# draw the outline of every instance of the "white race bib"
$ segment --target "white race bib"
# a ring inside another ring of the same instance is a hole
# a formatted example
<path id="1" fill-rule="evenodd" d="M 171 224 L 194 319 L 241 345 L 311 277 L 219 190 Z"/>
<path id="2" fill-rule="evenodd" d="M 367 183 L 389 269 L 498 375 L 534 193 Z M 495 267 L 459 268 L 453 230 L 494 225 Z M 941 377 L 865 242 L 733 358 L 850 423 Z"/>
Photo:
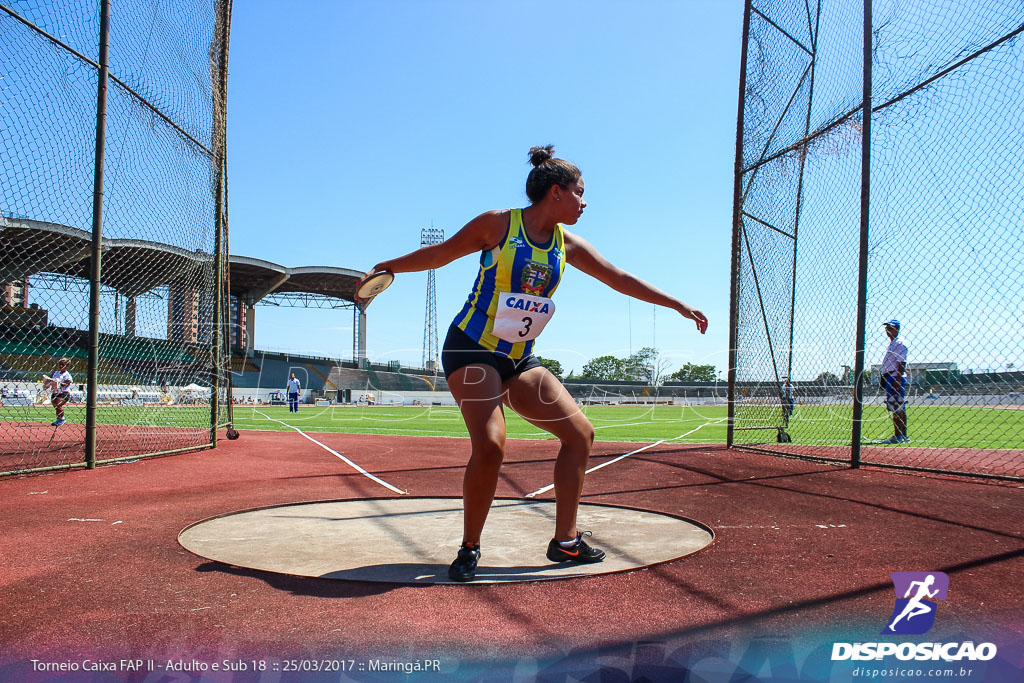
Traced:
<path id="1" fill-rule="evenodd" d="M 498 303 L 493 330 L 493 334 L 503 340 L 513 343 L 523 342 L 533 340 L 540 334 L 555 312 L 555 305 L 550 298 L 511 293 L 499 293 Z"/>

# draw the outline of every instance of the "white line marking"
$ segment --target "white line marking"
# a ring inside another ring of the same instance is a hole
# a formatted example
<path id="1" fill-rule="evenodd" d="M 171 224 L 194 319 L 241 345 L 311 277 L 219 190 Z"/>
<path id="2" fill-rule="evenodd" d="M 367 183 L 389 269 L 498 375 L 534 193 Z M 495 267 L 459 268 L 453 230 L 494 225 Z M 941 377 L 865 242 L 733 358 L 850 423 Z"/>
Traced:
<path id="1" fill-rule="evenodd" d="M 671 439 L 660 440 L 656 442 L 624 454 L 587 470 L 584 474 L 589 474 L 608 465 L 615 463 L 629 456 L 657 446 L 668 441 L 674 441 L 685 437 L 693 433 L 706 426 L 719 423 L 727 419 L 726 417 L 715 421 L 705 423 L 685 433 Z M 526 498 L 531 498 L 551 490 L 554 488 L 554 484 L 552 484 L 525 495 Z"/>
<path id="2" fill-rule="evenodd" d="M 320 446 L 346 463 L 354 469 L 379 484 L 399 494 L 408 494 L 408 491 L 404 491 L 392 485 L 373 475 L 340 453 L 311 437 L 301 430 L 282 421 L 270 417 L 257 410 L 253 410 L 265 418 L 279 423 L 294 430 L 307 439 Z"/>
<path id="3" fill-rule="evenodd" d="M 343 427 L 350 427 L 354 429 L 366 430 L 385 431 L 414 432 L 418 432 L 430 434 L 450 434 L 450 432 L 439 430 L 411 429 L 407 428 L 362 426 L 356 425 L 340 425 Z M 339 433 L 337 432 L 324 432 L 327 433 Z"/>
<path id="4" fill-rule="evenodd" d="M 616 428 L 621 427 L 636 426 L 655 423 L 655 421 L 645 421 L 647 422 L 642 422 L 623 424 L 614 424 L 594 427 L 595 430 L 602 429 Z M 550 435 L 550 432 L 543 431 L 541 432 L 532 432 L 524 434 L 527 436 Z"/>
<path id="5" fill-rule="evenodd" d="M 700 425 L 692 430 L 681 435 L 667 440 L 672 441 L 680 439 L 685 437 L 697 431 L 706 426 L 720 423 L 728 419 L 728 417 L 724 417 L 717 420 L 712 421 L 704 423 Z"/>

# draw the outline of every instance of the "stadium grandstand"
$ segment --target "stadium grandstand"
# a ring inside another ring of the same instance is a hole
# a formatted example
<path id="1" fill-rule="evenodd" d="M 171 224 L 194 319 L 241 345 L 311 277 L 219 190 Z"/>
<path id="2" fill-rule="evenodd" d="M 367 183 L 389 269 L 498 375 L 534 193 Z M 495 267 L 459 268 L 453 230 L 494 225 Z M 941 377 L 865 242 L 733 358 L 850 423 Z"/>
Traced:
<path id="1" fill-rule="evenodd" d="M 104 241 L 103 284 L 123 301 L 123 326 L 119 334 L 99 333 L 99 400 L 108 402 L 159 386 L 176 388 L 210 386 L 210 325 L 200 325 L 199 310 L 212 304 L 188 284 L 194 274 L 208 265 L 209 256 L 162 243 L 124 239 L 111 239 Z M 68 358 L 70 372 L 84 382 L 89 344 L 88 331 L 50 320 L 50 311 L 31 301 L 33 291 L 70 291 L 87 283 L 91 267 L 91 233 L 63 225 L 16 218 L 0 218 L 0 234 L 5 254 L 0 266 L 0 380 L 5 384 L 7 405 L 38 392 L 40 370 L 50 370 L 55 358 Z M 141 336 L 136 327 L 136 300 L 156 292 L 167 303 L 167 322 L 163 337 Z M 81 383 L 72 388 L 73 397 L 85 391 Z"/>
<path id="2" fill-rule="evenodd" d="M 247 256 L 231 256 L 231 380 L 236 402 L 270 403 L 283 388 L 292 372 L 302 382 L 302 401 L 409 403 L 451 403 L 445 381 L 424 368 L 402 368 L 398 363 L 372 364 L 366 357 L 366 312 L 354 303 L 354 286 L 363 273 L 350 269 L 326 266 L 288 267 Z M 209 401 L 210 326 L 205 293 L 186 286 L 209 256 L 160 243 L 137 240 L 104 240 L 103 285 L 118 294 L 119 319 L 123 321 L 117 334 L 100 333 L 99 400 L 105 403 L 132 400 L 159 402 L 194 401 L 198 395 Z M 53 323 L 47 310 L 31 300 L 33 290 L 65 288 L 89 279 L 91 233 L 68 226 L 18 218 L 0 217 L 0 232 L 6 256 L 0 264 L 0 377 L 7 405 L 40 399 L 39 372 L 61 357 L 69 358 L 69 371 L 77 378 L 85 378 L 89 334 L 83 329 Z M 253 348 L 257 304 L 351 308 L 354 317 L 352 358 L 337 359 L 262 351 Z M 166 330 L 139 330 L 136 324 L 137 299 L 149 296 L 166 301 Z M 71 395 L 81 401 L 84 385 L 76 384 Z"/>
<path id="3" fill-rule="evenodd" d="M 283 402 L 283 390 L 291 372 L 302 382 L 302 403 L 416 405 L 453 405 L 445 379 L 430 369 L 372 363 L 366 356 L 366 311 L 354 304 L 354 287 L 362 272 L 330 266 L 288 267 L 252 257 L 230 256 L 231 332 L 231 382 L 235 403 L 265 404 Z M 182 285 L 187 275 L 203 266 L 204 255 L 153 241 L 106 239 L 103 278 L 105 286 L 121 294 L 123 327 L 118 334 L 100 334 L 99 398 L 101 402 L 192 402 L 209 400 L 209 325 L 202 325 L 204 296 Z M 32 289 L 67 285 L 67 280 L 86 280 L 90 268 L 89 233 L 67 226 L 24 219 L 0 218 L 5 251 L 18 257 L 4 259 L 0 276 L 0 373 L 6 405 L 39 400 L 39 371 L 60 356 L 69 358 L 71 375 L 84 379 L 89 337 L 84 330 L 52 323 L 47 310 L 30 301 Z M 353 311 L 353 353 L 346 359 L 254 349 L 256 307 L 261 305 L 347 308 Z M 1016 403 L 1024 389 L 1024 372 L 962 373 L 954 363 L 911 364 L 912 392 L 936 403 L 960 403 L 970 394 L 972 402 Z M 601 382 L 571 378 L 564 383 L 580 405 L 726 405 L 727 387 L 718 383 L 665 383 L 656 387 L 634 382 Z M 804 404 L 842 403 L 852 390 L 845 372 L 839 382 L 793 382 L 796 402 Z M 166 300 L 166 328 L 160 336 L 142 335 L 135 325 L 136 299 L 153 294 Z M 738 387 L 738 402 L 778 403 L 778 395 L 755 384 Z M 85 387 L 79 382 L 71 392 L 80 401 Z"/>
<path id="4" fill-rule="evenodd" d="M 366 356 L 366 331 L 367 319 L 365 309 L 354 304 L 354 287 L 362 272 L 343 268 L 318 266 L 289 268 L 268 261 L 242 256 L 232 256 L 230 260 L 231 320 L 231 380 L 235 403 L 283 403 L 282 393 L 292 372 L 301 383 L 300 402 L 413 404 L 452 404 L 444 378 L 427 369 L 402 367 L 399 363 L 374 364 Z M 256 310 L 258 305 L 281 305 L 311 307 L 351 308 L 353 312 L 353 351 L 351 358 L 343 359 L 254 349 Z"/>

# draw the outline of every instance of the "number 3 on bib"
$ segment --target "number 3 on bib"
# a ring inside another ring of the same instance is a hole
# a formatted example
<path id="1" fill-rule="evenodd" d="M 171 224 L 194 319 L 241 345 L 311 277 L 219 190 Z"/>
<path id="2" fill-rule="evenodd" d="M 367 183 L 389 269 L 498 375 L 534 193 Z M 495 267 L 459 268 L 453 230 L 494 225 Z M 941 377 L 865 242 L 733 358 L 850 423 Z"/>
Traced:
<path id="1" fill-rule="evenodd" d="M 529 341 L 538 337 L 554 314 L 555 306 L 550 298 L 511 293 L 500 293 L 498 299 L 498 303 L 493 330 L 493 334 L 503 340 L 513 343 Z"/>

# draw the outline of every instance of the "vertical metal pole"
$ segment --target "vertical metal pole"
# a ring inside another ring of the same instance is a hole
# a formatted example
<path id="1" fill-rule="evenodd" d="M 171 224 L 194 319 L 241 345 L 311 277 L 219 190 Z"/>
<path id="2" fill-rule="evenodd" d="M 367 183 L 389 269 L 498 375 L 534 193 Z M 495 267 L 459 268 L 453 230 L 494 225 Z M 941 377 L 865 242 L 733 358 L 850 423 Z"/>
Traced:
<path id="1" fill-rule="evenodd" d="M 222 365 L 221 340 L 222 310 L 224 289 L 223 270 L 224 265 L 223 250 L 223 167 L 222 160 L 218 158 L 215 162 L 218 166 L 217 171 L 218 178 L 216 190 L 215 229 L 215 288 L 213 314 L 212 357 L 211 390 L 211 408 L 210 445 L 216 447 L 219 416 L 219 407 L 220 373 Z"/>
<path id="2" fill-rule="evenodd" d="M 223 267 L 223 291 L 225 311 L 225 322 L 230 328 L 231 322 L 230 249 L 230 212 L 227 137 L 227 100 L 228 66 L 230 35 L 230 26 L 233 10 L 233 0 L 225 0 L 222 4 L 223 38 L 221 48 L 221 79 L 223 95 L 223 137 L 222 144 L 223 156 Z M 223 349 L 226 375 L 225 401 L 227 413 L 227 423 L 233 427 L 233 373 L 231 365 L 232 346 L 230 333 L 224 335 Z"/>
<path id="3" fill-rule="evenodd" d="M 360 369 L 367 357 L 366 353 L 367 325 L 367 317 L 363 308 L 356 307 L 356 314 L 358 318 L 358 353 L 357 357 Z"/>
<path id="4" fill-rule="evenodd" d="M 734 167 L 734 199 L 730 299 L 729 364 L 728 372 L 727 447 L 732 447 L 734 442 L 736 381 L 738 349 L 739 291 L 741 260 L 741 234 L 742 230 L 741 215 L 742 208 L 741 203 L 742 190 L 744 115 L 747 60 L 752 0 L 745 0 L 739 82 L 736 148 Z"/>
<path id="5" fill-rule="evenodd" d="M 218 109 L 217 123 L 218 137 L 215 143 L 215 160 L 217 174 L 215 226 L 215 253 L 216 275 L 212 345 L 213 365 L 211 393 L 211 415 L 210 444 L 216 448 L 219 419 L 220 385 L 221 373 L 224 368 L 223 329 L 226 312 L 225 308 L 228 295 L 226 272 L 227 252 L 226 246 L 227 228 L 226 144 L 227 68 L 230 10 L 230 2 L 217 3 L 217 18 L 220 30 L 220 42 L 218 84 L 217 93 L 219 101 L 214 105 Z M 230 407 L 230 385 L 229 381 L 227 398 Z M 227 355 L 230 373 L 230 349 Z M 229 417 L 232 412 L 228 406 Z"/>
<path id="6" fill-rule="evenodd" d="M 851 466 L 859 469 L 861 452 L 863 404 L 863 392 L 862 377 L 864 369 L 869 236 L 869 211 L 871 124 L 872 103 L 871 96 L 872 56 L 872 9 L 871 0 L 864 0 L 863 55 L 863 90 L 861 184 L 859 276 L 858 283 L 857 304 L 856 351 L 854 373 L 853 410 L 851 445 Z"/>
<path id="7" fill-rule="evenodd" d="M 101 0 L 98 81 L 94 172 L 94 188 L 91 257 L 88 347 L 85 454 L 87 469 L 94 469 L 96 465 L 96 427 L 98 364 L 98 351 L 100 320 L 100 298 L 105 147 L 109 69 L 109 33 L 111 0 Z"/>
<path id="8" fill-rule="evenodd" d="M 255 335 L 255 300 L 253 296 L 247 293 L 244 300 L 245 312 L 245 330 L 244 334 L 245 340 L 245 355 L 248 357 L 254 357 L 255 353 L 254 343 Z"/>
<path id="9" fill-rule="evenodd" d="M 231 325 L 230 265 L 229 188 L 227 162 L 226 140 L 225 139 L 224 168 L 224 219 L 223 242 L 224 259 L 223 266 L 224 290 L 223 295 L 225 299 L 226 315 L 226 324 Z M 226 397 L 227 423 L 233 427 L 233 372 L 231 364 L 232 345 L 231 340 L 231 335 L 227 333 L 224 343 L 226 382 Z"/>
<path id="10" fill-rule="evenodd" d="M 797 289 L 797 264 L 800 221 L 803 204 L 803 186 L 808 148 L 806 144 L 801 151 L 801 158 L 793 235 L 793 254 L 789 341 L 789 357 L 786 377 L 792 382 L 793 358 L 793 347 L 795 331 L 795 309 Z M 804 140 L 809 136 L 814 100 L 814 87 L 817 58 L 817 43 L 820 26 L 821 5 L 819 1 L 811 43 L 812 59 L 810 75 L 807 113 L 805 121 L 805 129 Z"/>

